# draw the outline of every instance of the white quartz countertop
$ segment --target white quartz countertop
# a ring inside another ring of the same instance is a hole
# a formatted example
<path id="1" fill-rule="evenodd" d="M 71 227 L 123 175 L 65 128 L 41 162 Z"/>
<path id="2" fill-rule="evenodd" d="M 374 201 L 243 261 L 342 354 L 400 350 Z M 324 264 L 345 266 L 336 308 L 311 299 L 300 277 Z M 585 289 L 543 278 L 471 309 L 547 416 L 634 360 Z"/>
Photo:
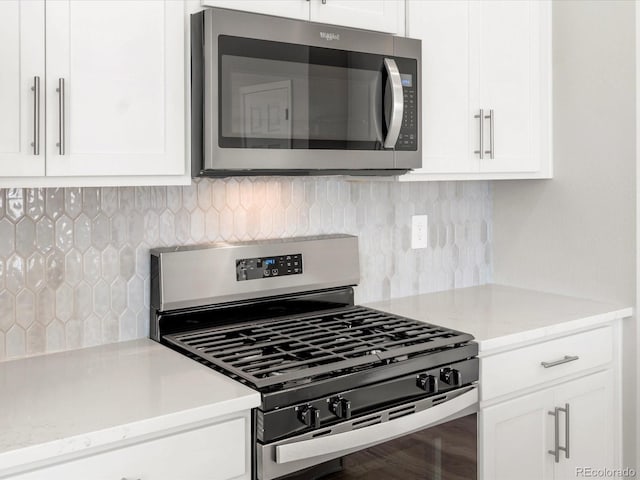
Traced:
<path id="1" fill-rule="evenodd" d="M 144 339 L 4 362 L 0 362 L 0 476 L 14 467 L 130 438 L 153 433 L 253 408 L 260 404 L 260 394 L 152 340 Z"/>
<path id="2" fill-rule="evenodd" d="M 602 324 L 614 319 L 629 317 L 633 312 L 632 308 L 613 304 L 505 286 L 492 284 L 413 296 L 366 304 L 370 307 L 473 334 L 478 344 L 481 353 L 536 340 Z"/>

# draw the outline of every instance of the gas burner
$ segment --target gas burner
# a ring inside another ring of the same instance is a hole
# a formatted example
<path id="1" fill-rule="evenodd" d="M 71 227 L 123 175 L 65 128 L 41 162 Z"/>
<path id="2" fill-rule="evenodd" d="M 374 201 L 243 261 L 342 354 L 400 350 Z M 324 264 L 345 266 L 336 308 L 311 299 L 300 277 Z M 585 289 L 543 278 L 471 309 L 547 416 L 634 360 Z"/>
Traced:
<path id="1" fill-rule="evenodd" d="M 181 334 L 166 335 L 164 339 L 178 348 L 201 356 L 211 363 L 244 379 L 255 388 L 260 388 L 320 377 L 339 371 L 348 371 L 404 359 L 412 355 L 435 351 L 472 340 L 470 335 L 364 307 L 354 306 L 319 314 L 270 319 L 225 327 L 208 328 Z"/>

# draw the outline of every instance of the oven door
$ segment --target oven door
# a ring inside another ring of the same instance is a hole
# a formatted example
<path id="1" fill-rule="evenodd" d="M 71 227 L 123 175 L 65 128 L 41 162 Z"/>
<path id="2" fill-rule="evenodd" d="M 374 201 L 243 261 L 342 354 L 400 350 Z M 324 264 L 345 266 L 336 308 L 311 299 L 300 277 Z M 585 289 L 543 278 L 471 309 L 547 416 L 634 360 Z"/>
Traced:
<path id="1" fill-rule="evenodd" d="M 370 478 L 401 478 L 410 480 L 412 471 L 426 472 L 442 468 L 442 457 L 435 453 L 435 461 L 429 459 L 429 455 L 412 455 L 406 451 L 405 445 L 424 445 L 426 439 L 437 437 L 425 429 L 477 413 L 478 409 L 478 391 L 475 385 L 451 391 L 446 394 L 408 403 L 295 437 L 264 445 L 257 444 L 256 461 L 256 476 L 258 480 L 270 480 L 289 476 L 308 469 L 300 478 L 312 479 L 335 470 L 342 470 L 327 477 L 333 480 L 355 478 L 350 470 L 355 466 L 357 475 L 362 475 L 364 469 L 370 468 Z M 461 427 L 454 427 L 452 431 L 467 431 L 471 438 L 467 438 L 469 463 L 461 468 L 475 472 L 475 426 L 473 418 Z M 399 473 L 394 477 L 386 477 L 383 470 L 393 464 L 395 469 L 406 469 L 406 475 Z M 389 457 L 385 462 L 360 462 L 361 459 L 380 457 Z M 405 457 L 395 460 L 390 457 L 398 456 Z M 321 464 L 315 471 L 310 468 Z"/>
<path id="2" fill-rule="evenodd" d="M 205 11 L 204 35 L 205 93 L 203 171 L 220 170 L 288 171 L 395 169 L 395 151 L 416 155 L 418 147 L 417 80 L 418 60 L 394 55 L 394 40 L 391 36 L 290 20 L 214 9 Z M 327 151 L 341 151 L 341 155 L 332 155 Z M 378 46 L 380 51 L 367 51 Z"/>

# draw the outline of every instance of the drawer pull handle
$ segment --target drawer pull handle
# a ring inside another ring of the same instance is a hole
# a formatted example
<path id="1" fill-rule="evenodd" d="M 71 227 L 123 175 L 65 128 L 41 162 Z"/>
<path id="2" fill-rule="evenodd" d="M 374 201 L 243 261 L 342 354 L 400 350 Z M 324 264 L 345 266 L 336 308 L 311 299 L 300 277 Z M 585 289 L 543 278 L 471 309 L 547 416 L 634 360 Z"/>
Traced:
<path id="1" fill-rule="evenodd" d="M 558 360 L 550 362 L 541 362 L 541 365 L 545 368 L 549 368 L 553 367 L 570 362 L 575 361 L 579 359 L 579 356 L 571 356 L 565 355 L 563 359 Z"/>

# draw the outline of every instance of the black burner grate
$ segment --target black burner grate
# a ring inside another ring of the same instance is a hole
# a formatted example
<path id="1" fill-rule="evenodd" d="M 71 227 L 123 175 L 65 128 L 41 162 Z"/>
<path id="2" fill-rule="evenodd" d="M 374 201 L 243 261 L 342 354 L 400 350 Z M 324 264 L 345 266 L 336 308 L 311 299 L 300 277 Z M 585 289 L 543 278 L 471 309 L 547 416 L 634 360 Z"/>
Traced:
<path id="1" fill-rule="evenodd" d="M 308 380 L 329 373 L 382 363 L 467 342 L 473 339 L 472 335 L 363 307 L 349 307 L 319 314 L 264 320 L 226 327 L 212 328 L 164 336 L 166 341 L 244 379 L 258 388 L 295 381 Z"/>

